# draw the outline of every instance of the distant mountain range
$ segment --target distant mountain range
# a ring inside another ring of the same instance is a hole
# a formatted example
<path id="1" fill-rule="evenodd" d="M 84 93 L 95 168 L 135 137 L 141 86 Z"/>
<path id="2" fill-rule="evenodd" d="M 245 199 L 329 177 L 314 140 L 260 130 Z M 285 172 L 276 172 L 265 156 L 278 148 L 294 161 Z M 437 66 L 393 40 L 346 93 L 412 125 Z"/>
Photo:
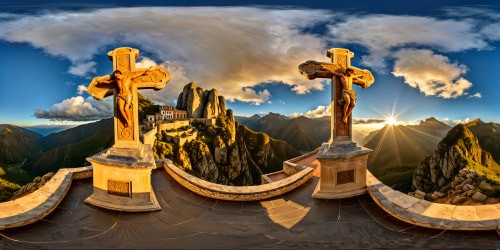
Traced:
<path id="1" fill-rule="evenodd" d="M 41 136 L 46 136 L 53 133 L 57 133 L 77 126 L 78 125 L 38 125 L 34 126 L 24 126 L 23 128 L 27 129 L 38 134 L 43 135 Z"/>
<path id="2" fill-rule="evenodd" d="M 99 152 L 112 145 L 114 141 L 113 122 L 113 118 L 108 118 L 96 122 L 78 126 L 58 133 L 50 134 L 41 141 L 41 151 L 28 159 L 23 169 L 35 176 L 44 174 L 50 172 L 56 171 L 61 168 L 72 167 L 79 167 L 85 165 L 89 165 L 85 158 Z"/>
<path id="3" fill-rule="evenodd" d="M 396 166 L 411 164 L 417 164 L 427 155 L 433 152 L 439 142 L 451 128 L 447 125 L 432 117 L 423 121 L 419 124 L 406 126 L 402 125 L 387 125 L 373 134 L 369 141 L 363 146 L 373 150 L 369 157 L 368 165 L 370 169 L 375 169 L 379 170 L 383 168 L 389 168 Z"/>
<path id="4" fill-rule="evenodd" d="M 249 117 L 234 117 L 241 124 L 246 126 L 255 131 L 266 133 L 273 138 L 287 142 L 296 149 L 302 152 L 309 152 L 319 147 L 324 142 L 328 142 L 330 135 L 330 117 L 325 117 L 314 119 L 312 119 L 302 116 L 295 118 L 291 118 L 272 112 L 262 117 L 256 115 Z"/>
<path id="5" fill-rule="evenodd" d="M 48 172 L 54 172 L 61 168 L 70 167 L 77 167 L 88 165 L 85 158 L 98 152 L 112 145 L 113 141 L 113 121 L 111 118 L 83 125 L 65 130 L 61 132 L 51 134 L 45 137 L 30 130 L 12 125 L 0 125 L 0 201 L 7 199 L 19 187 L 29 182 L 36 176 L 42 175 Z"/>
<path id="6" fill-rule="evenodd" d="M 321 146 L 321 144 L 329 141 L 330 137 L 330 125 L 331 121 L 330 116 L 326 116 L 318 118 L 310 118 L 302 116 L 292 118 L 276 113 L 271 112 L 264 116 L 254 115 L 249 117 L 239 116 L 235 116 L 236 121 L 248 127 L 252 130 L 265 133 L 274 138 L 288 143 L 298 150 L 304 153 L 312 151 Z M 367 135 L 363 132 L 353 127 L 353 141 L 360 145 L 365 144 L 372 135 Z"/>

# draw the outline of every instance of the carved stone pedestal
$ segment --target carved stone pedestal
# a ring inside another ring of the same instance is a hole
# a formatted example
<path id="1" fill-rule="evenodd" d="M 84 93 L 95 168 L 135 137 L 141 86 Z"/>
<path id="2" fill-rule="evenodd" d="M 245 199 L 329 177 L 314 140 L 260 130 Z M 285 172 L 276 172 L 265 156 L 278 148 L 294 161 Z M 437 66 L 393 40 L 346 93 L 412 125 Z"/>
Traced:
<path id="1" fill-rule="evenodd" d="M 321 164 L 320 180 L 312 195 L 313 198 L 326 199 L 338 199 L 356 196 L 367 192 L 366 183 L 366 176 L 368 155 L 372 150 L 358 146 L 350 140 L 335 140 L 332 144 L 324 143 L 321 147 L 316 158 Z"/>
<path id="2" fill-rule="evenodd" d="M 86 158 L 93 165 L 93 184 L 94 188 L 93 193 L 85 202 L 96 206 L 112 210 L 132 212 L 151 211 L 161 210 L 154 193 L 151 183 L 151 171 L 156 168 L 151 147 L 146 146 L 140 149 L 142 158 L 137 158 L 138 153 L 130 149 L 111 148 L 93 156 Z"/>

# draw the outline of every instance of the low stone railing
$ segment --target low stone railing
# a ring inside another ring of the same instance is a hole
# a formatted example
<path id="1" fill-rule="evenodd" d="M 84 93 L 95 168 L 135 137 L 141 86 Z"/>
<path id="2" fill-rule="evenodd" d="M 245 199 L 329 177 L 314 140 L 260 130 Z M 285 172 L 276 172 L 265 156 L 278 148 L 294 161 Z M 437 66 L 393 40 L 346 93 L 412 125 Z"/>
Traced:
<path id="1" fill-rule="evenodd" d="M 31 193 L 16 199 L 6 202 L 0 203 L 0 230 L 7 228 L 12 228 L 27 225 L 35 222 L 43 218 L 52 212 L 56 208 L 66 195 L 74 179 L 82 179 L 92 177 L 92 166 L 87 167 L 59 169 L 50 180 L 37 190 Z"/>
<path id="2" fill-rule="evenodd" d="M 316 150 L 305 154 L 288 160 L 283 162 L 283 170 L 285 173 L 286 174 L 291 176 L 303 170 L 307 166 L 298 165 L 293 163 L 311 156 L 312 155 L 317 154 L 318 150 Z"/>
<path id="3" fill-rule="evenodd" d="M 150 130 L 144 134 L 143 135 L 143 144 L 148 144 L 152 146 L 154 146 L 155 141 L 156 141 L 157 127 L 154 127 L 154 128 Z"/>
<path id="4" fill-rule="evenodd" d="M 292 176 L 272 183 L 254 186 L 230 186 L 218 184 L 202 180 L 183 171 L 176 166 L 168 159 L 164 159 L 157 161 L 157 165 L 164 168 L 171 177 L 181 185 L 189 190 L 202 196 L 221 200 L 240 201 L 247 201 L 262 200 L 283 194 L 292 190 L 300 186 L 313 177 L 313 169 L 308 167 L 304 168 L 303 170 Z"/>
<path id="5" fill-rule="evenodd" d="M 473 206 L 467 205 L 455 205 L 435 203 L 414 197 L 392 189 L 381 182 L 368 171 L 367 174 L 367 186 L 370 195 L 377 204 L 385 211 L 394 217 L 398 219 L 414 225 L 430 228 L 453 230 L 497 230 L 500 225 L 500 204 L 482 205 Z"/>

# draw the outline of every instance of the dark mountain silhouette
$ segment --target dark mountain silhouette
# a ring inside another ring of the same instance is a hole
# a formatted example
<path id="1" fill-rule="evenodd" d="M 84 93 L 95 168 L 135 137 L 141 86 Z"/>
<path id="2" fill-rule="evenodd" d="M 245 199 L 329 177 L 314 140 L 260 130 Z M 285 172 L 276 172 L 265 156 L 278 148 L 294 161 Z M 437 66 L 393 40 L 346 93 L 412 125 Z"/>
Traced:
<path id="1" fill-rule="evenodd" d="M 240 123 L 255 131 L 266 133 L 271 137 L 280 140 L 285 141 L 296 149 L 303 152 L 311 151 L 319 147 L 323 142 L 327 142 L 330 137 L 330 117 L 325 117 L 314 119 L 308 118 L 303 116 L 292 118 L 272 112 L 262 117 L 255 115 L 246 119 L 236 118 Z"/>
<path id="2" fill-rule="evenodd" d="M 88 164 L 85 158 L 99 152 L 112 145 L 114 141 L 113 122 L 113 118 L 107 118 L 96 122 L 78 126 L 64 131 L 47 136 L 42 144 L 42 151 L 34 155 L 28 160 L 23 168 L 33 176 L 42 175 L 48 172 L 54 172 L 61 168 L 74 167 L 80 167 Z"/>
<path id="3" fill-rule="evenodd" d="M 4 165 L 11 164 L 16 164 L 21 162 L 25 160 L 34 154 L 38 153 L 41 149 L 41 140 L 43 137 L 41 135 L 26 129 L 12 125 L 4 124 L 0 124 L 0 164 Z"/>

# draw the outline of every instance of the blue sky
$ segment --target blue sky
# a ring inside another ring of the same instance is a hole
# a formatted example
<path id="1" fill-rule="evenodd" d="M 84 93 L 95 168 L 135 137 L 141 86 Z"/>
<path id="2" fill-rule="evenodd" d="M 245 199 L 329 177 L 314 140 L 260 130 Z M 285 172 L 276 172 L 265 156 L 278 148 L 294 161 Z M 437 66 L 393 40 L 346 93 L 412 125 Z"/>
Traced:
<path id="1" fill-rule="evenodd" d="M 327 113 L 330 96 L 330 85 L 328 81 L 316 80 L 310 81 L 298 74 L 297 65 L 307 60 L 328 61 L 325 55 L 327 49 L 333 47 L 346 47 L 355 52 L 352 65 L 371 70 L 377 81 L 369 88 L 358 91 L 358 102 L 354 112 L 354 118 L 384 118 L 393 115 L 404 121 L 420 120 L 432 116 L 453 121 L 480 118 L 486 121 L 500 122 L 498 98 L 500 87 L 496 75 L 500 61 L 500 4 L 482 1 L 386 1 L 377 3 L 373 1 L 288 1 L 269 5 L 269 1 L 238 1 L 236 5 L 221 1 L 190 1 L 188 6 L 184 2 L 170 1 L 168 6 L 150 2 L 135 1 L 126 5 L 110 1 L 98 1 L 70 4 L 34 1 L 27 4 L 0 3 L 0 123 L 24 125 L 70 123 L 94 120 L 109 116 L 113 110 L 111 100 L 95 101 L 84 91 L 92 76 L 110 74 L 112 66 L 106 55 L 107 51 L 120 46 L 137 47 L 141 52 L 139 66 L 161 65 L 172 73 L 172 79 L 165 89 L 158 92 L 144 91 L 145 95 L 157 103 L 168 104 L 174 103 L 182 86 L 192 80 L 205 89 L 215 88 L 229 100 L 227 104 L 238 115 L 274 112 L 292 116 L 303 115 L 317 117 Z"/>

